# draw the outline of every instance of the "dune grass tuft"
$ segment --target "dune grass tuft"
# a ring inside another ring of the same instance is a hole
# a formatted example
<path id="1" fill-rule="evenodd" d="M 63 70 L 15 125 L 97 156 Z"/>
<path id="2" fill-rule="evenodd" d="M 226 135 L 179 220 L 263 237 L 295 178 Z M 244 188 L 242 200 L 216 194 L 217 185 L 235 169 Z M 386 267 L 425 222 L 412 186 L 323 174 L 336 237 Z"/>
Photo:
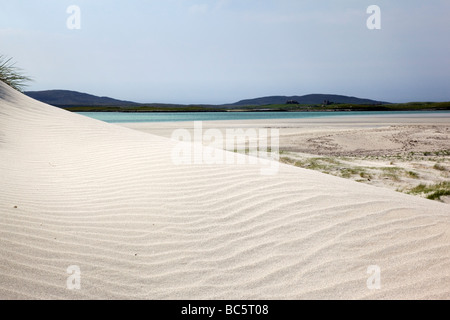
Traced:
<path id="1" fill-rule="evenodd" d="M 428 199 L 433 200 L 440 200 L 441 197 L 444 196 L 450 195 L 450 182 L 446 181 L 445 182 L 441 182 L 436 184 L 430 185 L 420 184 L 415 187 L 408 192 L 408 193 L 413 194 L 424 194 Z"/>
<path id="2" fill-rule="evenodd" d="M 26 87 L 27 83 L 33 79 L 30 78 L 22 74 L 22 70 L 16 67 L 14 62 L 12 62 L 12 58 L 5 57 L 4 55 L 0 55 L 0 80 L 11 87 L 19 91 L 23 91 L 24 87 Z"/>

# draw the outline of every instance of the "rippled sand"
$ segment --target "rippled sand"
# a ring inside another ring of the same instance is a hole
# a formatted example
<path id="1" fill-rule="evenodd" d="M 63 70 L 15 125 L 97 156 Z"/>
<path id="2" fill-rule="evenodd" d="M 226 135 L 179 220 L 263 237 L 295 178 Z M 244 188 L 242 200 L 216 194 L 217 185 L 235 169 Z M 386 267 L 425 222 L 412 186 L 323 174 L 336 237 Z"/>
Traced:
<path id="1" fill-rule="evenodd" d="M 276 175 L 261 175 L 261 163 L 233 165 L 174 165 L 171 156 L 175 142 L 166 138 L 90 119 L 37 102 L 0 84 L 0 298 L 7 299 L 290 299 L 316 298 L 325 299 L 385 298 L 389 299 L 450 298 L 450 211 L 447 205 L 283 164 Z M 73 265 L 80 267 L 81 288 L 72 290 L 67 289 L 67 268 Z M 369 265 L 378 265 L 381 271 L 381 289 L 368 289 Z"/>

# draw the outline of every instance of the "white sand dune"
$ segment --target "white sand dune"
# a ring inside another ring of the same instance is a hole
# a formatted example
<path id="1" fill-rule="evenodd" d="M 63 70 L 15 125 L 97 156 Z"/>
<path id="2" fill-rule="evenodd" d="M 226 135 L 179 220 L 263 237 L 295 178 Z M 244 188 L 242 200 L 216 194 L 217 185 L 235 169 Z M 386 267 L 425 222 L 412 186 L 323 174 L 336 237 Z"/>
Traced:
<path id="1" fill-rule="evenodd" d="M 0 299 L 316 299 L 399 299 L 450 298 L 450 206 L 443 204 L 282 164 L 277 175 L 266 176 L 260 174 L 260 165 L 174 165 L 171 160 L 171 150 L 175 143 L 168 139 L 97 121 L 37 102 L 0 83 Z M 81 289 L 67 290 L 67 267 L 78 265 L 81 271 Z M 375 264 L 381 269 L 381 288 L 370 290 L 367 286 L 367 267 Z"/>

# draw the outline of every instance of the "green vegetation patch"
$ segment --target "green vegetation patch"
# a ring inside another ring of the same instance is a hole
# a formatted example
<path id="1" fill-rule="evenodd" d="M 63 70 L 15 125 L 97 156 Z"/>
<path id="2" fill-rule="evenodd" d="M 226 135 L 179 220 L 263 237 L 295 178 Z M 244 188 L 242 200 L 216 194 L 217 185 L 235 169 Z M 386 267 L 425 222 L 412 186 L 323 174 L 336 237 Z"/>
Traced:
<path id="1" fill-rule="evenodd" d="M 412 171 L 407 171 L 407 176 L 414 179 L 418 179 L 419 177 L 419 176 L 416 172 Z"/>
<path id="2" fill-rule="evenodd" d="M 446 167 L 443 166 L 438 163 L 436 163 L 433 167 L 433 169 L 441 171 L 446 171 Z"/>
<path id="3" fill-rule="evenodd" d="M 293 165 L 298 167 L 325 172 L 327 173 L 337 165 L 340 164 L 338 161 L 330 158 L 308 158 L 300 160 L 295 159 L 288 157 L 281 157 L 280 160 L 281 162 Z"/>
<path id="4" fill-rule="evenodd" d="M 450 102 L 441 102 L 437 103 L 425 102 L 414 102 L 416 103 L 394 104 L 380 104 L 374 105 L 352 104 L 313 105 L 301 105 L 281 104 L 263 105 L 257 106 L 253 105 L 249 106 L 223 106 L 201 105 L 182 105 L 160 104 L 149 104 L 134 106 L 75 106 L 58 106 L 64 109 L 75 112 L 240 112 L 244 111 L 251 112 L 277 111 L 282 112 L 288 112 L 335 111 L 411 111 L 444 110 L 450 110 Z"/>
<path id="5" fill-rule="evenodd" d="M 441 197 L 444 196 L 450 195 L 450 181 L 447 181 L 443 182 L 431 185 L 420 184 L 415 187 L 408 192 L 407 193 L 415 195 L 424 195 L 427 199 L 434 200 L 441 200 Z"/>
<path id="6" fill-rule="evenodd" d="M 31 81 L 31 78 L 27 77 L 28 76 L 23 75 L 21 69 L 17 68 L 14 62 L 12 62 L 12 58 L 8 58 L 0 54 L 0 80 L 11 87 L 19 91 L 22 91 L 28 81 Z"/>

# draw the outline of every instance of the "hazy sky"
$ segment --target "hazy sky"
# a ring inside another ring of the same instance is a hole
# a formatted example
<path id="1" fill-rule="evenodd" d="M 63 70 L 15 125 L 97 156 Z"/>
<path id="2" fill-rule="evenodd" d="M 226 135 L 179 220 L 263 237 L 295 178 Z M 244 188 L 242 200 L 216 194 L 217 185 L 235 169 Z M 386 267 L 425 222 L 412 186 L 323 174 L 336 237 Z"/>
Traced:
<path id="1" fill-rule="evenodd" d="M 450 101 L 450 0 L 444 0 L 245 0 L 133 0 L 125 1 L 103 0 L 27 0 L 11 1 L 0 0 L 0 53 L 12 57 L 23 70 L 35 80 L 26 90 L 66 89 L 140 102 L 195 103 L 226 103 L 248 98 L 273 95 L 300 95 L 312 93 L 341 94 L 394 102 L 419 101 Z M 369 5 L 378 5 L 381 10 L 381 30 L 368 30 L 366 22 L 370 15 L 366 11 Z M 66 22 L 71 15 L 65 11 L 71 4 L 80 7 L 80 29 L 69 29 Z"/>

